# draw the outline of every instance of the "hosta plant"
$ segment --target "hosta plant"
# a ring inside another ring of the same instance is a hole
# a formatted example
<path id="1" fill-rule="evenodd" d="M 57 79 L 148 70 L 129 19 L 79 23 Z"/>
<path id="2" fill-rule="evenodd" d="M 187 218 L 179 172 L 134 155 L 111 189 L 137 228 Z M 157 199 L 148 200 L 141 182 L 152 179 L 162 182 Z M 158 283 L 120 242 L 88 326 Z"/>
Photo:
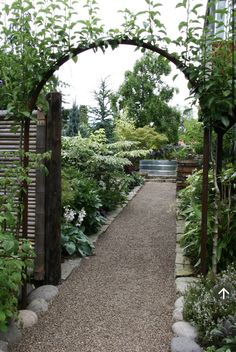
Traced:
<path id="1" fill-rule="evenodd" d="M 82 256 L 82 257 L 91 255 L 94 247 L 88 237 L 84 234 L 83 229 L 84 228 L 79 228 L 70 224 L 63 224 L 62 227 L 61 243 L 64 254 L 71 256 L 76 255 Z"/>

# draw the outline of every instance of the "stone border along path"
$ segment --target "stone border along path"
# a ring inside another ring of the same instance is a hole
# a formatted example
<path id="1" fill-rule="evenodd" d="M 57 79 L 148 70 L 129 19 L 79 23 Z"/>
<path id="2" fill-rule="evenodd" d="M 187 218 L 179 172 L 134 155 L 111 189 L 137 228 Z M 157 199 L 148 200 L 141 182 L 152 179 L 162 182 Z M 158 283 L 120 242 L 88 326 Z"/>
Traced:
<path id="1" fill-rule="evenodd" d="M 196 329 L 189 323 L 184 320 L 183 315 L 184 299 L 184 295 L 189 286 L 194 282 L 198 280 L 196 277 L 193 277 L 194 271 L 190 263 L 188 258 L 183 255 L 183 250 L 178 243 L 182 236 L 183 236 L 185 223 L 184 224 L 184 220 L 179 213 L 178 206 L 178 197 L 176 203 L 176 230 L 177 234 L 176 239 L 176 250 L 175 269 L 176 281 L 175 279 L 176 286 L 176 290 L 178 297 L 175 303 L 175 308 L 173 312 L 173 319 L 175 322 L 172 326 L 172 330 L 175 335 L 171 342 L 171 352 L 202 352 L 202 348 L 196 343 L 198 337 L 198 333 Z"/>
<path id="2" fill-rule="evenodd" d="M 100 238 L 96 246 L 96 255 L 82 261 L 80 267 L 72 272 L 68 279 L 59 286 L 59 294 L 49 306 L 49 309 L 32 328 L 23 330 L 23 338 L 19 344 L 10 348 L 10 352 L 137 352 L 166 352 L 170 350 L 172 317 L 175 298 L 175 284 L 174 280 L 176 239 L 175 208 L 175 183 L 166 183 L 148 182 L 136 196 L 123 210 L 107 230 L 105 235 Z"/>

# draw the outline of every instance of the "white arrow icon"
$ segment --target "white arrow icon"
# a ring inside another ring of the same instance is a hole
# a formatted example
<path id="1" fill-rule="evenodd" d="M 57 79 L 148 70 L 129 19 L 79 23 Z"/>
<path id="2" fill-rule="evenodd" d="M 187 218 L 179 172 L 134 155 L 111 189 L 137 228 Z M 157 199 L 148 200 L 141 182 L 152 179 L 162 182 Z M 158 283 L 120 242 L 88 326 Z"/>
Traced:
<path id="1" fill-rule="evenodd" d="M 218 294 L 218 295 L 222 294 L 223 301 L 225 298 L 227 293 L 228 296 L 229 294 L 229 293 L 224 287 Z"/>

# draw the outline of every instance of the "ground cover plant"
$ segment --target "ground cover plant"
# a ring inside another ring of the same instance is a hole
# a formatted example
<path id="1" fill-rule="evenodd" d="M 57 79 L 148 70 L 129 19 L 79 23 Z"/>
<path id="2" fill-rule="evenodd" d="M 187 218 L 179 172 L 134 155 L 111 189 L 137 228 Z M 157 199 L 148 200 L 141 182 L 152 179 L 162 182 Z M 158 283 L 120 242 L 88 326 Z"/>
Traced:
<path id="1" fill-rule="evenodd" d="M 210 272 L 208 277 L 200 279 L 200 281 L 190 287 L 185 295 L 184 312 L 184 319 L 193 323 L 197 327 L 199 334 L 199 340 L 203 347 L 212 347 L 206 351 L 227 351 L 227 347 L 231 352 L 235 351 L 236 333 L 236 267 L 232 264 L 216 276 Z M 219 292 L 224 286 L 230 294 L 223 300 L 219 295 Z"/>

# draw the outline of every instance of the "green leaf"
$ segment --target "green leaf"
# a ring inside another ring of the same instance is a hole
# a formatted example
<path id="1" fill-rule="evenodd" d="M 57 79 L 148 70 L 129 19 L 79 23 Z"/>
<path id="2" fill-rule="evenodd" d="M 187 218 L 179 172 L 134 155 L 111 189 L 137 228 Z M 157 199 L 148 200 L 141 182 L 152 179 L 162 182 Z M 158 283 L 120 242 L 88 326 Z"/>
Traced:
<path id="1" fill-rule="evenodd" d="M 197 15 L 197 9 L 203 6 L 202 4 L 196 4 L 192 9 L 191 11 Z"/>
<path id="2" fill-rule="evenodd" d="M 76 250 L 76 246 L 75 243 L 71 242 L 66 242 L 64 246 L 68 254 L 71 255 L 75 254 Z"/>
<path id="3" fill-rule="evenodd" d="M 183 2 L 179 3 L 176 5 L 176 8 L 183 7 L 185 7 Z"/>
<path id="4" fill-rule="evenodd" d="M 221 120 L 225 127 L 228 127 L 230 123 L 230 122 L 228 118 L 223 116 L 221 119 Z"/>
<path id="5" fill-rule="evenodd" d="M 181 29 L 188 26 L 188 23 L 186 21 L 182 21 L 182 23 L 181 21 L 178 27 L 180 31 Z"/>
<path id="6" fill-rule="evenodd" d="M 174 81 L 175 81 L 179 74 L 175 74 L 172 79 Z"/>
<path id="7" fill-rule="evenodd" d="M 4 312 L 0 311 L 0 322 L 4 322 L 6 318 L 6 316 Z"/>
<path id="8" fill-rule="evenodd" d="M 7 252 L 9 252 L 14 248 L 15 244 L 15 242 L 10 240 L 6 241 L 4 241 L 3 245 L 3 249 Z"/>
<path id="9" fill-rule="evenodd" d="M 78 55 L 74 56 L 73 55 L 72 60 L 75 62 L 73 63 L 77 63 L 78 59 Z"/>

